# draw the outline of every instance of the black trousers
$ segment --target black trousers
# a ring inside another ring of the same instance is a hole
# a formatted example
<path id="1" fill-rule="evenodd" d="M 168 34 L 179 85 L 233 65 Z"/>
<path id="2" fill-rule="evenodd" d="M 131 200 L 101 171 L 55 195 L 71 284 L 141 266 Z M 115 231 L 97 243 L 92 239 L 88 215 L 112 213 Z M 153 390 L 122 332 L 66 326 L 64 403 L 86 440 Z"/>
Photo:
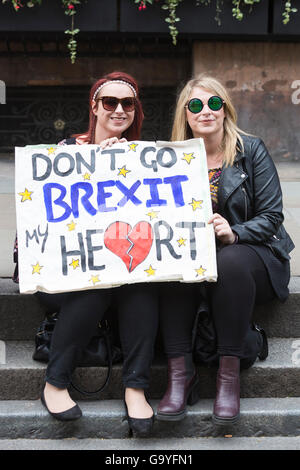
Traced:
<path id="1" fill-rule="evenodd" d="M 50 357 L 46 373 L 46 381 L 59 388 L 67 388 L 71 381 L 72 374 L 76 366 L 79 351 L 87 346 L 94 333 L 96 325 L 100 322 L 109 307 L 113 304 L 117 305 L 121 344 L 124 358 L 123 369 L 123 382 L 125 387 L 140 388 L 147 388 L 149 384 L 150 367 L 153 357 L 158 324 L 158 297 L 156 284 L 148 284 L 128 285 L 112 289 L 99 289 L 57 294 L 50 294 L 38 293 L 38 297 L 48 312 L 60 312 L 51 341 Z"/>
<path id="2" fill-rule="evenodd" d="M 218 354 L 223 355 L 232 355 L 237 356 L 241 355 L 243 343 L 253 313 L 254 305 L 266 302 L 276 297 L 265 266 L 258 254 L 251 247 L 240 244 L 226 246 L 217 252 L 217 258 L 218 278 L 217 282 L 205 282 L 205 287 L 207 292 L 214 321 L 218 340 Z M 199 289 L 196 284 L 189 285 L 177 283 L 179 288 L 166 285 L 161 303 L 160 315 L 166 355 L 170 357 L 178 357 L 191 352 L 191 341 Z"/>
<path id="3" fill-rule="evenodd" d="M 194 323 L 197 306 L 197 289 L 195 284 L 191 284 L 178 282 L 166 282 L 159 285 L 160 303 L 159 309 L 160 313 L 160 331 L 163 344 L 163 348 L 167 357 L 179 357 L 188 353 L 192 352 L 192 331 Z"/>
<path id="4" fill-rule="evenodd" d="M 94 333 L 95 327 L 105 314 L 109 306 L 113 303 L 117 306 L 121 345 L 124 357 L 123 370 L 123 382 L 125 387 L 140 388 L 149 388 L 150 368 L 152 362 L 159 318 L 165 352 L 168 357 L 178 357 L 191 352 L 192 333 L 199 296 L 199 285 L 174 282 L 158 283 L 128 285 L 112 289 L 99 289 L 61 294 L 47 294 L 39 293 L 38 296 L 49 312 L 59 311 L 59 317 L 54 332 L 51 346 L 50 359 L 46 373 L 46 381 L 60 388 L 66 388 L 70 383 L 72 374 L 76 366 L 78 350 L 85 347 Z M 245 245 L 228 245 L 217 253 L 218 279 L 217 283 L 205 283 L 218 336 L 218 351 L 220 355 L 239 355 L 248 326 L 251 319 L 255 303 L 267 302 L 275 297 L 265 266 L 255 251 Z"/>

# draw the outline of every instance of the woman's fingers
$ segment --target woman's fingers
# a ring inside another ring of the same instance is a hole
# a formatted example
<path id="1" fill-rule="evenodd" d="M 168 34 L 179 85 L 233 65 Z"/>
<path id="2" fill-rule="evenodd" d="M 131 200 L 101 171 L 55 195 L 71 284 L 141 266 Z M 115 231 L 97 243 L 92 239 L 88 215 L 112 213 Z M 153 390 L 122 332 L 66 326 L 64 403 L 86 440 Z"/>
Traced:
<path id="1" fill-rule="evenodd" d="M 209 220 L 208 223 L 211 223 L 217 219 L 223 218 L 220 214 L 216 213 L 215 212 Z"/>
<path id="2" fill-rule="evenodd" d="M 116 143 L 123 142 L 127 140 L 125 139 L 126 140 L 120 139 L 119 139 L 116 137 L 113 137 L 106 139 L 101 142 L 100 145 L 101 148 L 104 149 L 107 147 L 109 147 Z"/>
<path id="3" fill-rule="evenodd" d="M 223 218 L 220 214 L 216 213 L 214 213 L 212 217 L 209 219 L 208 224 L 213 223 L 214 227 L 221 224 L 222 223 L 228 223 L 226 219 Z"/>
<path id="4" fill-rule="evenodd" d="M 226 244 L 230 244 L 234 242 L 235 238 L 235 236 L 227 220 L 219 214 L 215 212 L 208 222 L 213 224 L 214 229 L 216 237 Z"/>
<path id="5" fill-rule="evenodd" d="M 213 224 L 215 228 L 221 225 L 225 225 L 227 224 L 228 226 L 227 222 L 221 219 L 217 219 L 213 221 Z"/>

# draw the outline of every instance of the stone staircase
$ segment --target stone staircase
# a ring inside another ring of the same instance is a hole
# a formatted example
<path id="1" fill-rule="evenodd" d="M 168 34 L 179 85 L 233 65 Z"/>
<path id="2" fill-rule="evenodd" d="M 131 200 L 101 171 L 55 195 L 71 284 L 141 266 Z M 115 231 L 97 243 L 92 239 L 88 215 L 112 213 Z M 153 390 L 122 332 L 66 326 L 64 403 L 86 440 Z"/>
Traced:
<path id="1" fill-rule="evenodd" d="M 58 422 L 47 413 L 39 399 L 43 385 L 45 365 L 31 359 L 34 346 L 33 340 L 37 327 L 45 315 L 33 295 L 20 295 L 17 286 L 9 279 L 0 279 L 0 285 L 0 368 L 0 442 L 17 442 L 25 439 L 30 449 L 30 440 L 50 440 L 76 438 L 81 440 L 100 439 L 103 447 L 103 442 L 129 442 L 129 430 L 124 417 L 122 398 L 121 363 L 114 366 L 110 384 L 101 396 L 91 399 L 85 399 L 76 392 L 71 391 L 73 398 L 79 401 L 84 415 L 79 421 L 67 423 Z M 158 439 L 165 444 L 173 439 L 181 440 L 190 438 L 200 446 L 205 437 L 218 437 L 228 435 L 238 438 L 291 438 L 294 446 L 300 447 L 300 416 L 300 277 L 292 277 L 290 284 L 290 298 L 283 304 L 276 301 L 255 310 L 255 320 L 266 329 L 269 339 L 269 356 L 266 361 L 257 361 L 253 367 L 241 372 L 241 420 L 236 426 L 219 427 L 212 425 L 211 416 L 215 391 L 215 380 L 216 370 L 198 366 L 202 388 L 201 400 L 194 407 L 189 407 L 188 414 L 182 422 L 177 423 L 155 422 L 152 438 L 147 439 L 149 445 L 152 439 Z M 155 408 L 166 387 L 166 368 L 164 360 L 158 355 L 153 363 L 150 395 Z M 106 368 L 78 368 L 74 379 L 83 386 L 94 389 L 104 380 Z"/>

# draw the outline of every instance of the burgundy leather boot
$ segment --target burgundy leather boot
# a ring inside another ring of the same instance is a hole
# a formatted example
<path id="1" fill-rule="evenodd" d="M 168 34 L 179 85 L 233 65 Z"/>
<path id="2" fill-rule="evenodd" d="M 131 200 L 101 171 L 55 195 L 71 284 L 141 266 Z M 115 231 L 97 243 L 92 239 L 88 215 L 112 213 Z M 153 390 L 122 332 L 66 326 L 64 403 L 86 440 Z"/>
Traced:
<path id="1" fill-rule="evenodd" d="M 178 421 L 184 418 L 187 404 L 192 405 L 196 403 L 199 399 L 199 379 L 193 363 L 192 354 L 187 354 L 187 355 L 175 358 L 168 358 L 168 386 L 166 392 L 157 409 L 157 420 L 174 421 Z"/>
<path id="2" fill-rule="evenodd" d="M 217 376 L 217 393 L 213 413 L 213 422 L 216 424 L 233 424 L 238 421 L 240 408 L 240 358 L 233 356 L 221 356 L 220 359 L 219 368 Z"/>

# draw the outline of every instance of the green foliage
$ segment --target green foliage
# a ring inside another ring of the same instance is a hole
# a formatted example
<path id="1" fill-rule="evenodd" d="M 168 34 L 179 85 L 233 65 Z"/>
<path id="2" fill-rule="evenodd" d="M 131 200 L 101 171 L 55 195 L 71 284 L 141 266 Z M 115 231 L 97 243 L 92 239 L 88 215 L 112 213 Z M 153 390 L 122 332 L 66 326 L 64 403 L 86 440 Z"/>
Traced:
<path id="1" fill-rule="evenodd" d="M 179 3 L 184 0 L 165 0 L 163 6 L 162 4 L 162 9 L 167 10 L 169 11 L 168 16 L 165 20 L 168 24 L 169 29 L 173 44 L 176 45 L 178 32 L 176 26 L 175 27 L 176 22 L 180 21 L 180 17 L 179 19 L 176 14 L 176 10 L 179 4 Z"/>
<path id="2" fill-rule="evenodd" d="M 177 8 L 183 0 L 131 0 L 137 5 L 139 10 L 142 11 L 156 3 L 160 3 L 162 9 L 168 13 L 165 19 L 168 25 L 173 44 L 176 45 L 177 41 L 178 31 L 176 25 L 180 20 L 177 14 Z M 70 16 L 71 22 L 71 27 L 65 31 L 65 35 L 69 36 L 68 47 L 70 51 L 71 64 L 75 64 L 77 53 L 77 45 L 76 36 L 80 31 L 74 24 L 74 17 L 77 12 L 77 6 L 89 0 L 61 0 L 65 15 Z M 249 12 L 257 4 L 262 0 L 231 0 L 232 6 L 232 15 L 237 21 L 242 21 L 244 17 L 244 9 L 248 7 Z M 25 6 L 31 8 L 42 5 L 42 0 L 2 0 L 2 3 L 10 3 L 16 12 Z M 290 14 L 297 12 L 297 8 L 292 6 L 292 0 L 289 1 L 281 0 L 284 5 L 284 10 L 282 14 L 283 18 L 283 23 L 286 24 L 290 21 Z M 220 26 L 221 24 L 221 17 L 224 0 L 216 0 L 216 14 L 215 19 Z M 207 6 L 211 4 L 211 0 L 194 0 L 194 7 Z M 187 1 L 191 3 L 191 0 L 184 0 Z"/>
<path id="3" fill-rule="evenodd" d="M 294 13 L 297 12 L 297 9 L 292 7 L 292 5 L 290 1 L 287 1 L 285 4 L 285 9 L 283 13 L 282 12 L 283 19 L 283 23 L 286 24 L 290 21 L 290 13 Z"/>
<path id="4" fill-rule="evenodd" d="M 69 36 L 68 46 L 70 53 L 71 64 L 75 64 L 77 53 L 77 45 L 76 36 L 80 30 L 75 28 L 74 23 L 74 16 L 77 12 L 76 7 L 82 3 L 82 0 L 61 0 L 62 6 L 66 15 L 71 17 L 71 28 L 65 31 L 65 34 Z M 29 8 L 42 5 L 42 0 L 30 0 L 26 1 L 18 0 L 2 0 L 2 3 L 11 3 L 15 11 L 17 12 L 25 6 Z"/>
<path id="5" fill-rule="evenodd" d="M 241 9 L 243 6 L 248 5 L 250 6 L 250 11 L 254 4 L 260 2 L 260 0 L 242 0 L 244 1 L 238 0 L 232 0 L 232 4 L 233 6 L 232 11 L 233 17 L 240 21 L 242 20 L 244 15 Z"/>
<path id="6" fill-rule="evenodd" d="M 178 32 L 175 24 L 180 21 L 180 19 L 177 14 L 177 8 L 183 0 L 161 0 L 162 6 L 161 9 L 168 11 L 168 14 L 165 20 L 168 24 L 173 44 L 176 45 Z M 256 3 L 257 5 L 262 0 L 231 0 L 232 6 L 232 14 L 235 19 L 239 21 L 242 21 L 244 17 L 244 10 L 246 7 L 250 13 Z M 284 3 L 283 22 L 286 25 L 290 20 L 290 14 L 297 12 L 296 8 L 292 6 L 291 1 L 280 0 Z M 216 14 L 215 19 L 220 27 L 221 24 L 221 17 L 224 0 L 216 0 Z M 135 4 L 139 4 L 139 10 L 143 10 L 147 8 L 147 4 L 153 5 L 153 0 L 133 0 Z M 194 0 L 194 7 L 207 6 L 211 4 L 211 0 Z M 160 0 L 154 0 L 158 3 Z M 185 0 L 190 2 L 192 0 Z"/>

